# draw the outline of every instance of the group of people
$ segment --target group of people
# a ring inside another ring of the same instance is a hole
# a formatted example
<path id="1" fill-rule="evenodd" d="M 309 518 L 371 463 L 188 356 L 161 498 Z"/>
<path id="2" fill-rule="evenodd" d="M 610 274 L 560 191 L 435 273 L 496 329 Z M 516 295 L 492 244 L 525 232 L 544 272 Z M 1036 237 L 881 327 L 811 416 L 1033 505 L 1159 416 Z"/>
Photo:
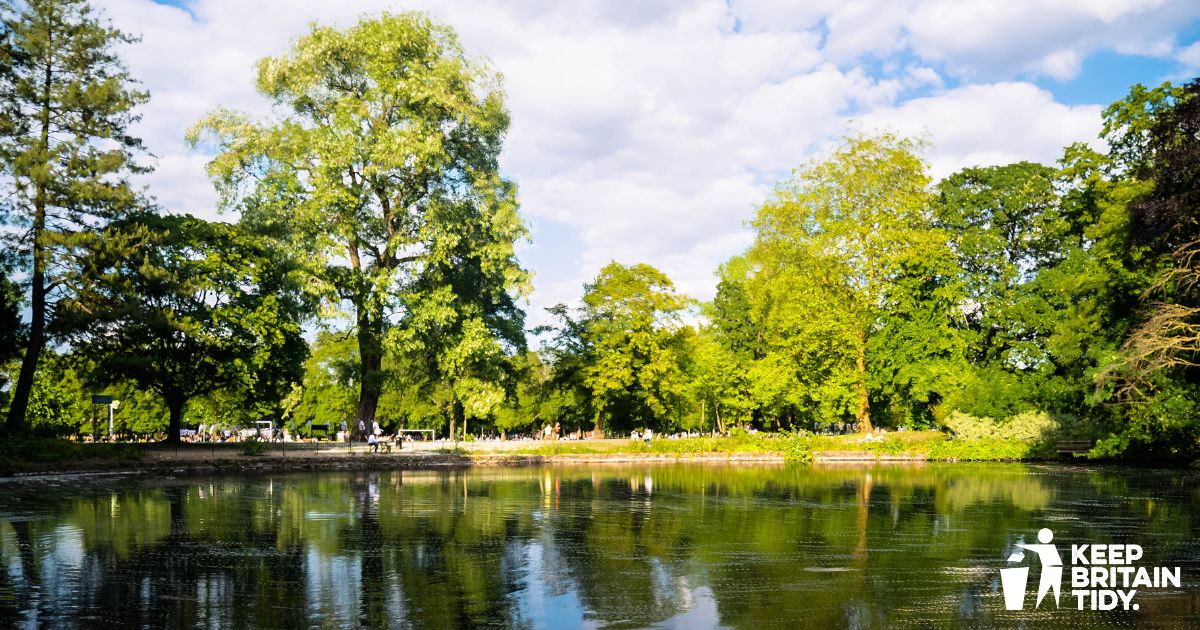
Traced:
<path id="1" fill-rule="evenodd" d="M 547 423 L 542 431 L 542 439 L 547 440 L 556 440 L 560 439 L 562 431 L 561 425 L 559 422 L 555 422 L 553 427 Z"/>

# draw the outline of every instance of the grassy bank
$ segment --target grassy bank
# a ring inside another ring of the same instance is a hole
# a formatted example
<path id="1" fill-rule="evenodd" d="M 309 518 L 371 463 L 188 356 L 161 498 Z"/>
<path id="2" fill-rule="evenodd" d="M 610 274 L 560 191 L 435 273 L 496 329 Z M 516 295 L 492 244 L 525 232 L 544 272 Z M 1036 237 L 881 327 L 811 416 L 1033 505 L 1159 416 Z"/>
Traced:
<path id="1" fill-rule="evenodd" d="M 62 464 L 69 464 L 73 467 L 116 463 L 134 464 L 141 461 L 145 455 L 147 445 L 130 443 L 98 444 L 86 444 L 53 438 L 31 437 L 16 437 L 0 440 L 0 472 L 8 472 L 19 471 L 30 467 L 39 468 L 51 467 Z"/>
<path id="2" fill-rule="evenodd" d="M 650 444 L 640 441 L 597 444 L 584 441 L 551 442 L 508 451 L 512 453 L 549 456 L 564 454 L 665 454 L 740 453 L 753 452 L 782 454 L 787 462 L 811 462 L 816 454 L 823 452 L 856 453 L 921 458 L 938 461 L 1004 461 L 1038 459 L 1053 456 L 1053 450 L 1039 445 L 1020 441 L 994 439 L 954 440 L 939 432 L 923 432 L 902 432 L 886 434 L 883 438 L 865 441 L 862 435 L 828 436 L 801 434 L 755 434 L 745 433 L 727 436 L 668 439 L 656 438 Z M 464 451 L 470 453 L 469 445 Z"/>
<path id="3" fill-rule="evenodd" d="M 1053 458 L 1053 450 L 1022 441 L 985 438 L 975 439 L 948 439 L 944 433 L 932 432 L 896 432 L 866 442 L 862 435 L 824 436 L 805 434 L 765 434 L 737 433 L 728 436 L 673 439 L 656 438 L 650 443 L 626 440 L 507 443 L 502 449 L 488 448 L 468 442 L 450 448 L 396 451 L 393 458 L 367 454 L 365 446 L 350 452 L 321 452 L 310 445 L 283 446 L 260 444 L 217 444 L 168 446 L 159 444 L 83 444 L 47 438 L 19 438 L 0 442 L 0 473 L 73 471 L 86 470 L 153 470 L 170 466 L 191 467 L 258 462 L 253 466 L 270 467 L 277 461 L 300 458 L 321 458 L 331 467 L 341 460 L 375 461 L 381 465 L 421 463 L 423 456 L 438 455 L 438 459 L 466 465 L 473 463 L 495 463 L 513 455 L 512 462 L 540 462 L 559 456 L 587 456 L 627 458 L 672 456 L 695 457 L 729 455 L 734 458 L 759 454 L 781 457 L 784 461 L 805 463 L 820 459 L 854 459 L 860 456 L 888 457 L 942 461 L 1010 461 Z"/>

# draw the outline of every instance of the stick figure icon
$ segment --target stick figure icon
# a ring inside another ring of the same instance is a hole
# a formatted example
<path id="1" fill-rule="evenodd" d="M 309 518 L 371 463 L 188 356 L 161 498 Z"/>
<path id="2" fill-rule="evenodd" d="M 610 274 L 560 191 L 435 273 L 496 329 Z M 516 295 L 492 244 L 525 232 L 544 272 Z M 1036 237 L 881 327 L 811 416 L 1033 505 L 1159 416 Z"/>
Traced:
<path id="1" fill-rule="evenodd" d="M 1057 608 L 1059 604 L 1060 588 L 1063 569 L 1062 560 L 1055 545 L 1051 544 L 1053 537 L 1053 532 L 1047 528 L 1043 528 L 1038 533 L 1039 544 L 1019 544 L 1015 546 L 1037 553 L 1041 567 L 1041 574 L 1035 608 L 1039 607 L 1044 597 L 1052 588 Z"/>

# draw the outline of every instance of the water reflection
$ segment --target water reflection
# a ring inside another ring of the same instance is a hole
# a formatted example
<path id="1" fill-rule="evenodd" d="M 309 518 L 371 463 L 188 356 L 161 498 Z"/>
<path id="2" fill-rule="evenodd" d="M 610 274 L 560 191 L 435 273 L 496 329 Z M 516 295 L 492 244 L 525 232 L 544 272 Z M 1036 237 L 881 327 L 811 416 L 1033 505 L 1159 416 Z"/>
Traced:
<path id="1" fill-rule="evenodd" d="M 187 627 L 455 627 L 481 625 L 529 627 L 755 627 L 765 625 L 821 625 L 839 627 L 1025 625 L 1180 625 L 1200 614 L 1197 476 L 1192 473 L 994 465 L 855 468 L 674 466 L 657 466 L 306 474 L 165 481 L 3 482 L 0 503 L 0 626 L 125 625 Z M 1047 524 L 1061 541 L 1140 543 L 1146 548 L 1145 563 L 1183 567 L 1183 590 L 1139 594 L 1139 612 L 1083 613 L 1072 610 L 1005 613 L 996 572 L 1014 546 Z"/>

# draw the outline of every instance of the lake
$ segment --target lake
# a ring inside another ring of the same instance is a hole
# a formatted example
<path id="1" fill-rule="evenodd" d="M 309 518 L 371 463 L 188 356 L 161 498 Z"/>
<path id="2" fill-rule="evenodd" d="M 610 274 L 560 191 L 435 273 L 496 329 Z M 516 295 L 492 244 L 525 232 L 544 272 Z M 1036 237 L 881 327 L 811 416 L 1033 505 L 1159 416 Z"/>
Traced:
<path id="1" fill-rule="evenodd" d="M 997 464 L 939 464 L 871 467 L 675 465 L 505 468 L 420 471 L 338 472 L 152 480 L 112 476 L 0 481 L 0 626 L 280 628 L 285 627 L 732 627 L 1175 627 L 1200 624 L 1200 475 L 1194 471 Z M 1140 545 L 1145 567 L 1180 567 L 1181 585 L 1136 590 L 1137 610 L 1079 611 L 1069 583 L 1072 543 Z M 1058 609 L 1050 598 L 1033 610 L 1039 571 L 1036 552 L 1019 564 L 1010 558 L 1048 527 L 1067 568 Z M 999 571 L 1020 565 L 1030 566 L 1025 611 L 1006 611 Z"/>

